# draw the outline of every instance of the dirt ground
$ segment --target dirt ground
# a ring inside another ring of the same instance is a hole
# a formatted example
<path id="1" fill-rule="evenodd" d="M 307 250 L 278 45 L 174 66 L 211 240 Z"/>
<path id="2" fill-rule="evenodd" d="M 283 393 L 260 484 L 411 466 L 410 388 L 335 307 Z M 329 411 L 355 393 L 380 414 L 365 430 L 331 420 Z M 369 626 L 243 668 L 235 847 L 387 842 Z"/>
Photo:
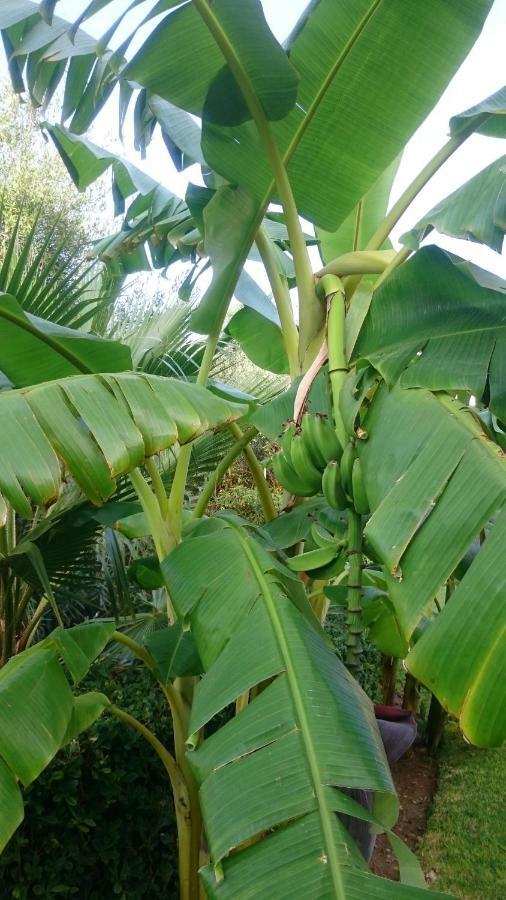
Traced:
<path id="1" fill-rule="evenodd" d="M 415 853 L 425 829 L 429 805 L 436 788 L 436 762 L 428 754 L 424 747 L 416 746 L 392 767 L 392 773 L 400 801 L 400 810 L 399 819 L 394 830 Z M 399 880 L 399 872 L 397 862 L 384 835 L 380 835 L 377 840 L 371 866 L 375 874 L 394 880 Z"/>

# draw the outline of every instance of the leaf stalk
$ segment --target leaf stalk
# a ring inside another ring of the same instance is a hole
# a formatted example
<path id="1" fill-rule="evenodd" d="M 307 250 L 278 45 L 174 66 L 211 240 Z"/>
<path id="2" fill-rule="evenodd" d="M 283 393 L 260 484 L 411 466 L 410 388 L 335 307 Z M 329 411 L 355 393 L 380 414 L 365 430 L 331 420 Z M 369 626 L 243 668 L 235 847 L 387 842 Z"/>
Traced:
<path id="1" fill-rule="evenodd" d="M 300 373 L 300 368 L 298 356 L 299 333 L 294 320 L 290 296 L 286 280 L 280 274 L 273 249 L 272 243 L 262 227 L 256 234 L 256 244 L 264 265 L 279 316 L 283 341 L 288 358 L 290 375 L 292 382 Z"/>

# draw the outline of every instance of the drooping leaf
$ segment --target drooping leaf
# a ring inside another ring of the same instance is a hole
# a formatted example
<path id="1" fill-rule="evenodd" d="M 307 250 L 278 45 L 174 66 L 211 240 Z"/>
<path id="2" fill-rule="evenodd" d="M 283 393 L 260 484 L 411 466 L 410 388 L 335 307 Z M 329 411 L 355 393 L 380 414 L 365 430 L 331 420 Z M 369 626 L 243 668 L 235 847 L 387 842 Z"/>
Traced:
<path id="1" fill-rule="evenodd" d="M 467 390 L 481 398 L 488 383 L 490 395 L 489 406 L 501 419 L 506 418 L 506 391 L 502 368 L 506 350 L 505 312 L 505 284 L 478 269 L 463 265 L 463 261 L 432 245 L 422 249 L 395 271 L 376 291 L 355 346 L 354 358 L 367 357 L 391 384 L 398 379 L 406 387 L 427 387 L 433 390 Z"/>
<path id="2" fill-rule="evenodd" d="M 205 207 L 203 213 L 205 236 L 205 250 L 211 261 L 213 269 L 212 281 L 202 301 L 192 317 L 192 325 L 197 332 L 205 334 L 213 332 L 222 323 L 236 285 L 239 274 L 237 263 L 238 259 L 245 260 L 262 219 L 263 211 L 259 209 L 253 198 L 245 190 L 223 185 Z"/>
<path id="3" fill-rule="evenodd" d="M 61 657 L 77 679 L 87 671 L 106 643 L 115 625 L 102 622 L 83 625 L 68 630 L 58 629 L 40 643 L 10 659 L 0 672 L 0 818 L 0 851 L 5 845 L 23 819 L 23 802 L 17 779 L 25 786 L 31 784 L 52 760 L 60 748 L 90 725 L 110 702 L 104 695 L 93 693 L 74 698 L 60 661 Z"/>
<path id="4" fill-rule="evenodd" d="M 155 94 L 149 94 L 148 99 L 148 104 L 151 111 L 160 126 L 164 140 L 170 151 L 170 145 L 180 153 L 180 164 L 175 168 L 183 168 L 193 163 L 205 164 L 200 144 L 201 134 L 199 126 L 189 114 Z"/>
<path id="5" fill-rule="evenodd" d="M 29 785 L 47 765 L 61 746 L 73 706 L 71 690 L 53 649 L 36 648 L 16 656 L 4 666 L 0 674 L 0 756 L 25 786 Z"/>
<path id="6" fill-rule="evenodd" d="M 207 430 L 241 415 L 248 408 L 226 402 L 200 387 L 166 378 L 135 373 L 119 373 L 115 375 L 76 376 L 16 391 L 3 392 L 0 397 L 2 428 L 0 432 L 0 453 L 3 463 L 0 473 L 0 492 L 21 516 L 31 516 L 31 500 L 39 506 L 47 505 L 57 497 L 61 486 L 60 459 L 64 463 L 88 498 L 100 506 L 115 490 L 115 478 L 130 471 L 141 463 L 144 458 L 169 447 L 176 442 L 187 443 Z"/>
<path id="7" fill-rule="evenodd" d="M 408 232 L 402 236 L 401 242 L 412 249 L 418 249 L 421 241 L 433 228 L 442 234 L 474 241 L 487 245 L 497 252 L 501 252 L 506 230 L 506 155 L 492 163 L 439 203 L 429 212 Z"/>
<path id="8" fill-rule="evenodd" d="M 244 307 L 230 319 L 227 325 L 227 331 L 240 346 L 245 354 L 253 363 L 261 368 L 277 374 L 289 374 L 289 365 L 284 344 L 281 327 L 252 308 Z"/>
<path id="9" fill-rule="evenodd" d="M 241 303 L 277 325 L 280 324 L 278 312 L 274 304 L 260 287 L 256 281 L 244 270 L 240 277 L 235 290 L 235 297 Z"/>
<path id="10" fill-rule="evenodd" d="M 164 583 L 158 560 L 156 556 L 150 556 L 148 557 L 141 557 L 135 560 L 130 565 L 128 569 L 128 577 L 145 590 L 155 590 L 156 588 L 163 587 Z"/>
<path id="11" fill-rule="evenodd" d="M 69 672 L 74 683 L 78 684 L 88 672 L 91 665 L 108 643 L 115 628 L 115 623 L 97 620 L 68 629 L 60 628 L 55 629 L 45 641 L 45 645 L 54 646 Z"/>
<path id="12" fill-rule="evenodd" d="M 492 95 L 466 111 L 450 119 L 450 129 L 452 136 L 458 136 L 464 129 L 471 128 L 478 133 L 489 136 L 501 138 L 506 137 L 506 85 Z"/>
<path id="13" fill-rule="evenodd" d="M 503 453 L 484 433 L 468 408 L 444 395 L 437 397 L 425 390 L 388 389 L 383 385 L 375 396 L 364 421 L 370 437 L 358 447 L 372 513 L 365 530 L 370 552 L 393 573 L 386 577 L 388 593 L 405 640 L 411 641 L 423 616 L 424 630 L 405 660 L 408 669 L 430 687 L 443 705 L 458 717 L 467 738 L 480 746 L 496 745 L 506 738 L 506 727 L 501 670 L 504 659 L 502 644 L 506 630 L 506 601 L 504 557 L 499 548 L 504 546 L 504 505 L 506 498 L 506 464 Z M 485 541 L 445 607 L 440 612 L 433 600 L 486 525 L 490 525 Z"/>
<path id="14" fill-rule="evenodd" d="M 137 82 L 175 105 L 198 115 L 204 114 L 209 120 L 227 124 L 236 124 L 250 117 L 241 92 L 208 28 L 193 4 L 184 4 L 162 20 L 147 39 L 124 71 L 124 77 Z M 296 102 L 297 76 L 286 55 L 269 30 L 259 0 L 243 0 L 239 13 L 235 0 L 216 0 L 208 10 L 209 19 L 214 19 L 237 55 L 267 118 L 279 119 L 286 115 Z M 187 51 L 188 47 L 193 48 L 190 55 Z"/>
<path id="15" fill-rule="evenodd" d="M 46 128 L 57 148 L 68 171 L 79 190 L 84 190 L 109 168 L 112 172 L 115 209 L 118 214 L 126 213 L 120 232 L 102 238 L 94 244 L 94 254 L 106 263 L 115 274 L 129 274 L 150 269 L 151 265 L 157 268 L 165 268 L 171 263 L 191 256 L 196 245 L 201 239 L 191 212 L 184 201 L 126 160 L 93 144 L 85 138 L 73 134 L 61 126 L 51 126 L 46 123 Z M 125 204 L 128 199 L 130 203 L 125 213 Z"/>
<path id="16" fill-rule="evenodd" d="M 75 697 L 71 716 L 63 742 L 65 744 L 69 743 L 77 738 L 81 733 L 87 729 L 101 716 L 104 711 L 111 703 L 106 696 L 99 692 L 89 692 Z"/>
<path id="17" fill-rule="evenodd" d="M 97 146 L 85 138 L 73 134 L 62 126 L 44 122 L 43 127 L 50 136 L 77 188 L 82 192 L 108 169 L 112 168 L 116 186 L 122 203 L 131 195 L 138 192 L 145 195 L 158 188 L 160 193 L 167 197 L 172 195 L 157 182 L 137 167 L 113 153 Z M 119 204 L 115 207 L 117 214 L 123 211 Z"/>

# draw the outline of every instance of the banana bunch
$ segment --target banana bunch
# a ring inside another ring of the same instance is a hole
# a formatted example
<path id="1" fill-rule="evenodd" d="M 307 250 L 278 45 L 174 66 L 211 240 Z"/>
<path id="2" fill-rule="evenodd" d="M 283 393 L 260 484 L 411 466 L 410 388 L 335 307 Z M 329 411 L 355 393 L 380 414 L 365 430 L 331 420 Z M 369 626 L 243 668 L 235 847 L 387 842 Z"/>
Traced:
<path id="1" fill-rule="evenodd" d="M 322 475 L 329 461 L 340 458 L 340 446 L 333 428 L 324 415 L 305 413 L 298 428 L 294 422 L 289 424 L 283 435 L 280 451 L 272 459 L 273 469 L 277 479 L 289 493 L 299 496 L 312 496 L 320 492 L 322 485 Z"/>
<path id="2" fill-rule="evenodd" d="M 361 516 L 370 512 L 364 487 L 361 463 L 356 455 L 354 443 L 350 441 L 342 451 L 332 426 L 324 415 L 306 413 L 302 418 L 300 428 L 293 422 L 288 425 L 282 437 L 281 449 L 272 459 L 272 466 L 277 479 L 290 494 L 302 497 L 313 496 L 321 491 L 332 510 L 341 511 L 352 505 Z"/>
<path id="3" fill-rule="evenodd" d="M 344 450 L 340 463 L 336 460 L 329 461 L 323 474 L 322 481 L 322 491 L 329 506 L 336 510 L 342 510 L 352 504 L 358 514 L 364 515 L 369 513 L 369 506 L 364 486 L 361 461 L 356 457 L 354 445 L 349 441 Z"/>

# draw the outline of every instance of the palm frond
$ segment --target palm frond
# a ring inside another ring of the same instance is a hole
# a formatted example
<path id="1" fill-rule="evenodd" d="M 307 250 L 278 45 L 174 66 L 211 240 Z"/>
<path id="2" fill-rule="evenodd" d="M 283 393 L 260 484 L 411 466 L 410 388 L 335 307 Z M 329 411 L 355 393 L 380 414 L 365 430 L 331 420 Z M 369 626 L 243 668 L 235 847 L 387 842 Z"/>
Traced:
<path id="1" fill-rule="evenodd" d="M 3 197 L 0 204 L 0 291 L 14 295 L 25 312 L 63 326 L 82 329 L 87 326 L 100 309 L 110 306 L 115 297 L 110 283 L 103 277 L 104 269 L 97 261 L 87 262 L 82 248 L 77 247 L 71 235 L 62 235 L 59 218 L 47 222 L 41 209 L 27 222 L 23 222 L 23 212 L 19 211 L 14 228 L 7 234 L 4 214 L 4 202 Z"/>

